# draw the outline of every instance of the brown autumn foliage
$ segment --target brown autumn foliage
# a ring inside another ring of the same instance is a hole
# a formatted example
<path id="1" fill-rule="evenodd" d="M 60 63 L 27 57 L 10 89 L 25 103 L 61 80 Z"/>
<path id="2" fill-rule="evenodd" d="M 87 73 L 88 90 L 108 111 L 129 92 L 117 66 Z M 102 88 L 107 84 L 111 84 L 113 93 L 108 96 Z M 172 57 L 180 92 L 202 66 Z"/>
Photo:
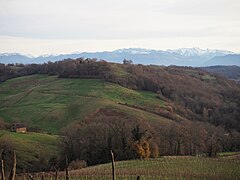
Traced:
<path id="1" fill-rule="evenodd" d="M 168 123 L 164 123 L 157 121 L 147 121 L 143 119 L 139 119 L 126 113 L 108 109 L 100 109 L 99 111 L 84 122 L 79 123 L 75 123 L 64 129 L 63 129 L 62 133 L 65 137 L 64 142 L 65 142 L 63 154 L 68 154 L 70 161 L 78 159 L 86 161 L 88 165 L 110 162 L 110 150 L 113 150 L 116 160 L 136 159 L 137 158 L 142 159 L 152 157 L 154 158 L 163 155 L 202 155 L 211 157 L 216 156 L 218 152 L 229 150 L 236 141 L 230 137 L 233 132 L 227 133 L 223 128 L 214 126 L 208 123 L 187 121 L 181 122 L 169 121 Z M 236 137 L 240 137 L 239 132 Z"/>

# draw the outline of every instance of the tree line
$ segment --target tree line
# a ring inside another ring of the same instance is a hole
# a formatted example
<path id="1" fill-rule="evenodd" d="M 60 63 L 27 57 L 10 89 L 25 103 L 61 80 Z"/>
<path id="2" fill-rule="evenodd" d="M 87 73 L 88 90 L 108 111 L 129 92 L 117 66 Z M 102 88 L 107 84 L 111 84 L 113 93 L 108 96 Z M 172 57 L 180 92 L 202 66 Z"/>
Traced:
<path id="1" fill-rule="evenodd" d="M 116 160 L 142 159 L 147 158 L 155 158 L 160 156 L 173 155 L 182 155 L 199 156 L 216 157 L 218 152 L 229 151 L 238 151 L 240 147 L 240 141 L 239 143 L 240 133 L 234 130 L 227 132 L 221 127 L 217 127 L 208 123 L 190 121 L 186 121 L 179 123 L 174 121 L 164 122 L 143 120 L 124 113 L 120 113 L 116 110 L 110 110 L 105 108 L 98 111 L 95 116 L 85 121 L 72 124 L 62 130 L 62 134 L 64 138 L 62 146 L 63 147 L 62 158 L 66 153 L 70 160 L 84 160 L 89 165 L 105 163 L 110 161 L 109 151 L 113 150 Z"/>

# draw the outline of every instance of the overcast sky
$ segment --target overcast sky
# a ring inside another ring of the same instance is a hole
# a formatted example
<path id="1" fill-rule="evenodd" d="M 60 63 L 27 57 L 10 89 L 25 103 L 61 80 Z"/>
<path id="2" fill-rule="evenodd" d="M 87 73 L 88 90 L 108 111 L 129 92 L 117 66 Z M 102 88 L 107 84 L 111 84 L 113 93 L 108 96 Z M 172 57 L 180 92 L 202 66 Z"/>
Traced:
<path id="1" fill-rule="evenodd" d="M 217 49 L 224 49 L 236 52 L 240 52 L 240 0 L 0 0 L 0 52 L 17 52 L 36 55 L 54 53 L 68 53 L 73 52 L 113 50 L 120 48 L 139 47 L 153 49 L 172 49 L 184 47 L 195 47 Z"/>

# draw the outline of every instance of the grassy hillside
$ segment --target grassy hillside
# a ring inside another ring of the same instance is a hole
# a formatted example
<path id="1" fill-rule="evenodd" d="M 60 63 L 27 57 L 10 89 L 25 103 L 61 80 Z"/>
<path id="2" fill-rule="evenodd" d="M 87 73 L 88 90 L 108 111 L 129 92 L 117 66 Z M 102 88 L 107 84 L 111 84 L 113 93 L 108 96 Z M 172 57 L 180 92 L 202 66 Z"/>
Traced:
<path id="1" fill-rule="evenodd" d="M 224 158 L 216 158 L 216 159 L 196 157 L 161 157 L 163 158 L 153 159 L 140 160 L 122 161 L 116 162 L 115 165 L 117 179 L 136 179 L 139 175 L 141 179 L 238 179 L 240 176 L 239 165 L 239 161 L 235 160 L 231 160 Z M 79 170 L 74 170 L 70 171 L 70 177 L 77 179 L 111 179 L 111 164 L 109 163 L 81 169 Z M 65 172 L 61 172 L 59 176 L 64 176 Z"/>
<path id="2" fill-rule="evenodd" d="M 100 108 L 108 107 L 109 108 L 119 109 L 135 115 L 149 117 L 154 116 L 135 108 L 131 108 L 131 106 L 138 107 L 143 107 L 151 110 L 164 109 L 166 103 L 156 97 L 155 93 L 144 91 L 136 91 L 125 88 L 119 85 L 96 79 L 67 79 L 57 78 L 56 76 L 38 75 L 33 75 L 12 79 L 0 84 L 0 118 L 7 122 L 23 122 L 32 128 L 37 128 L 44 131 L 52 133 L 58 133 L 61 128 L 66 126 L 70 123 L 76 121 L 80 121 L 86 118 L 90 114 L 96 111 Z M 158 119 L 161 117 L 157 116 L 153 118 Z M 125 103 L 129 106 L 124 106 Z"/>
<path id="3" fill-rule="evenodd" d="M 224 77 L 215 76 L 199 68 L 183 67 L 171 66 L 167 67 L 150 65 L 146 66 L 139 64 L 123 64 L 109 63 L 105 61 L 96 61 L 96 59 L 89 59 L 80 58 L 76 59 L 68 59 L 51 63 L 43 64 L 15 65 L 15 67 L 2 65 L 0 68 L 0 81 L 2 82 L 9 79 L 26 75 L 38 74 L 55 75 L 62 78 L 70 78 L 89 79 L 83 82 L 78 80 L 73 80 L 63 81 L 51 76 L 52 85 L 49 78 L 40 80 L 42 88 L 38 83 L 32 83 L 32 80 L 26 80 L 26 85 L 30 83 L 31 88 L 26 89 L 15 97 L 17 102 L 24 100 L 27 95 L 31 94 L 30 100 L 33 98 L 45 101 L 47 97 L 49 101 L 53 102 L 55 107 L 59 106 L 55 112 L 47 112 L 53 107 L 48 107 L 45 102 L 45 110 L 48 115 L 52 113 L 52 125 L 61 117 L 66 114 L 64 100 L 70 97 L 62 97 L 70 94 L 72 104 L 69 104 L 70 108 L 76 105 L 75 99 L 77 100 L 79 96 L 84 96 L 85 100 L 80 100 L 76 103 L 82 102 L 86 108 L 87 106 L 84 101 L 91 103 L 92 110 L 96 110 L 93 106 L 93 104 L 99 107 L 99 100 L 101 97 L 105 101 L 124 104 L 130 107 L 149 111 L 174 120 L 179 119 L 178 117 L 172 117 L 162 113 L 160 107 L 164 104 L 158 100 L 157 104 L 155 98 L 150 97 L 157 96 L 167 102 L 166 109 L 170 110 L 174 109 L 174 115 L 178 114 L 187 119 L 194 121 L 202 121 L 210 123 L 216 126 L 221 126 L 228 130 L 234 129 L 240 132 L 240 113 L 239 109 L 240 95 L 240 86 Z M 112 84 L 96 82 L 89 83 L 90 79 L 101 79 L 134 90 L 142 90 L 154 92 L 147 95 L 143 93 L 136 95 L 136 91 L 131 91 Z M 66 119 L 70 122 L 79 118 L 71 114 L 72 117 L 67 116 L 63 122 L 55 123 L 58 129 L 63 126 Z M 18 83 L 24 82 L 24 79 L 17 79 Z M 63 95 L 52 98 L 50 94 L 55 96 L 60 94 Z M 53 132 L 58 132 L 51 129 L 44 129 Z M 49 90 L 44 83 L 49 84 Z M 83 113 L 88 111 L 83 107 Z M 43 124 L 47 119 L 41 119 Z M 0 96 L 5 97 L 7 92 Z M 101 99 L 100 105 L 104 107 Z M 42 96 L 37 96 L 40 91 Z M 114 91 L 108 91 L 112 87 Z M 20 92 L 19 87 L 15 90 Z M 7 106 L 4 102 L 2 106 Z M 75 112 L 79 112 L 75 107 Z M 9 117 L 4 117 L 9 121 Z M 39 128 L 42 125 L 38 124 Z M 1 86 L 0 91 L 2 93 Z M 10 106 L 12 101 L 10 100 Z"/>
<path id="4" fill-rule="evenodd" d="M 239 133 L 231 130 L 227 133 L 223 128 L 225 122 L 230 128 L 234 123 L 237 130 L 239 117 L 238 101 L 239 95 L 239 87 L 233 82 L 190 68 L 160 67 L 109 64 L 105 62 L 80 64 L 76 61 L 63 61 L 63 67 L 71 67 L 64 71 L 59 72 L 58 76 L 39 75 L 39 74 L 24 76 L 8 80 L 0 84 L 0 128 L 4 127 L 2 121 L 10 123 L 22 122 L 28 126 L 29 132 L 42 132 L 43 134 L 28 133 L 24 134 L 17 134 L 4 131 L 3 135 L 0 140 L 13 139 L 13 148 L 17 148 L 17 155 L 19 159 L 21 169 L 28 168 L 32 171 L 43 170 L 47 167 L 49 159 L 57 154 L 58 137 L 45 134 L 62 134 L 66 142 L 60 150 L 67 154 L 70 162 L 77 159 L 86 161 L 88 165 L 99 164 L 109 162 L 109 148 L 116 152 L 116 160 L 156 157 L 160 155 L 199 155 L 206 154 L 210 157 L 215 156 L 218 152 L 231 151 L 238 151 L 240 146 L 239 141 Z M 51 74 L 55 74 L 50 65 L 44 69 Z M 73 67 L 69 65 L 78 65 L 79 69 Z M 210 124 L 218 123 L 218 127 Z M 76 74 L 71 72 L 74 68 Z"/>
<path id="5" fill-rule="evenodd" d="M 26 133 L 26 134 L 10 132 L 6 131 L 0 131 L 0 140 L 2 148 L 6 150 L 6 146 L 9 147 L 10 150 L 12 146 L 16 151 L 17 159 L 17 168 L 20 169 L 30 170 L 34 170 L 33 168 L 44 166 L 45 166 L 46 169 L 48 165 L 48 161 L 53 157 L 57 155 L 59 151 L 58 146 L 60 142 L 59 136 L 36 133 Z M 7 155 L 8 159 L 10 155 Z"/>

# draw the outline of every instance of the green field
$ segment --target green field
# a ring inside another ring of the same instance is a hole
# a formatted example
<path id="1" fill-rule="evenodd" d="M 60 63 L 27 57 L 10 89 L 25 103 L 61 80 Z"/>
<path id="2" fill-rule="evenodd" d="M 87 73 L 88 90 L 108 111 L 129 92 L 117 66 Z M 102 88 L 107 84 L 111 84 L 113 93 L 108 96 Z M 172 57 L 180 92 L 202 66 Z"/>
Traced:
<path id="1" fill-rule="evenodd" d="M 116 175 L 117 179 L 136 179 L 138 175 L 142 179 L 163 179 L 172 180 L 179 179 L 183 180 L 188 179 L 200 179 L 198 180 L 207 179 L 236 179 L 240 178 L 240 161 L 235 159 L 231 160 L 223 158 L 214 158 L 192 157 L 174 157 L 164 157 L 156 159 L 139 160 L 121 161 L 115 163 Z M 81 169 L 79 170 L 74 170 L 70 171 L 70 179 L 111 179 L 111 164 L 109 163 Z M 48 180 L 55 177 L 50 174 L 46 173 L 45 175 Z M 59 173 L 60 178 L 64 179 L 65 172 Z"/>
<path id="2" fill-rule="evenodd" d="M 157 110 L 165 107 L 165 102 L 157 98 L 156 99 L 156 94 L 150 92 L 130 90 L 119 85 L 96 79 L 62 79 L 55 76 L 39 75 L 33 75 L 12 79 L 0 84 L 0 119 L 2 119 L 6 122 L 22 122 L 33 128 L 37 128 L 43 131 L 55 134 L 59 132 L 59 130 L 73 122 L 77 122 L 82 120 L 92 113 L 99 109 L 104 107 L 118 109 L 125 112 L 140 115 L 147 117 L 152 116 L 143 112 L 139 113 L 139 110 L 127 107 L 119 104 L 125 104 L 136 107 L 143 107 L 152 110 Z"/>
<path id="3" fill-rule="evenodd" d="M 6 144 L 9 148 L 13 147 L 16 151 L 17 161 L 17 167 L 21 169 L 25 169 L 30 168 L 35 165 L 39 163 L 41 160 L 41 163 L 47 165 L 50 158 L 55 156 L 57 155 L 59 151 L 58 146 L 60 142 L 60 138 L 58 136 L 38 133 L 17 133 L 5 131 L 0 131 L 0 139 L 1 145 Z"/>

